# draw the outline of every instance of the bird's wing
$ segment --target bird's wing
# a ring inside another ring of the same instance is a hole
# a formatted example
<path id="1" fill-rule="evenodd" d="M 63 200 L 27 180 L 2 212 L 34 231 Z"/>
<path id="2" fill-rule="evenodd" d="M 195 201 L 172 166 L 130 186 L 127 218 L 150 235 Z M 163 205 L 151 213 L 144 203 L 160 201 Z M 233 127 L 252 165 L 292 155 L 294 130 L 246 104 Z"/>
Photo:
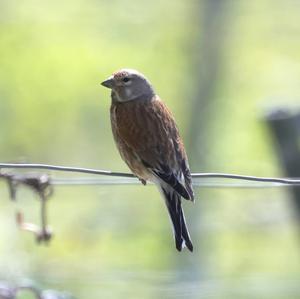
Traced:
<path id="1" fill-rule="evenodd" d="M 193 200 L 193 192 L 191 184 L 191 178 L 184 146 L 179 134 L 175 121 L 171 113 L 161 100 L 155 99 L 150 101 L 134 101 L 124 104 L 120 104 L 117 108 L 117 128 L 119 137 L 134 151 L 144 165 L 159 179 L 169 185 L 184 198 Z"/>

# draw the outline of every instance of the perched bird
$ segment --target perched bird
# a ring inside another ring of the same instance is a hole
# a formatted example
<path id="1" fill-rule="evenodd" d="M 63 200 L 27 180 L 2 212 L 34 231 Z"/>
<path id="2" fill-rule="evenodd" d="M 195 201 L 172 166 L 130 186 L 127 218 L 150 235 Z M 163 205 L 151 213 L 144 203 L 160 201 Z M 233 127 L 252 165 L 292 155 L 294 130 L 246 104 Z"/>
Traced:
<path id="1" fill-rule="evenodd" d="M 135 70 L 129 69 L 121 69 L 100 84 L 111 89 L 111 97 L 112 101 L 110 111 L 111 123 L 113 135 L 117 146 L 121 156 L 133 173 L 144 185 L 149 180 L 156 184 L 163 195 L 173 226 L 176 247 L 179 252 L 185 246 L 191 251 L 193 251 L 193 247 L 186 224 L 184 214 L 181 205 L 181 197 L 194 202 L 194 196 L 187 156 L 174 119 L 170 111 L 155 92 L 151 84 L 144 75 Z"/>

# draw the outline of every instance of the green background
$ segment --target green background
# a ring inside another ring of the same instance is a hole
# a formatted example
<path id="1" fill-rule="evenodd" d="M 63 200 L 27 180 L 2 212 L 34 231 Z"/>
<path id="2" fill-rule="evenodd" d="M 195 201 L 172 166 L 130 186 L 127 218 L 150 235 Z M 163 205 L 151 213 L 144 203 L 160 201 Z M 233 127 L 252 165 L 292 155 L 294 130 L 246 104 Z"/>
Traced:
<path id="1" fill-rule="evenodd" d="M 109 92 L 99 84 L 118 68 L 128 67 L 138 69 L 148 77 L 161 97 L 174 113 L 189 155 L 193 172 L 230 172 L 264 176 L 284 176 L 275 153 L 274 144 L 263 117 L 270 108 L 283 105 L 295 109 L 299 103 L 300 69 L 300 1 L 243 0 L 161 1 L 124 1 L 68 0 L 36 1 L 1 0 L 0 6 L 0 162 L 30 162 L 78 166 L 128 172 L 115 147 L 110 129 L 109 110 L 110 103 Z M 43 287 L 69 291 L 78 298 L 267 298 L 300 298 L 300 263 L 298 225 L 287 188 L 196 188 L 196 204 L 185 202 L 184 206 L 195 245 L 195 253 L 177 252 L 174 247 L 167 213 L 159 194 L 153 186 L 132 185 L 128 186 L 111 185 L 55 187 L 55 192 L 49 203 L 49 219 L 55 235 L 49 246 L 37 246 L 29 233 L 19 231 L 14 222 L 15 209 L 23 210 L 26 221 L 38 222 L 38 197 L 26 188 L 19 188 L 17 205 L 10 202 L 4 180 L 0 186 L 0 279 L 18 284 L 24 278 L 31 279 Z"/>

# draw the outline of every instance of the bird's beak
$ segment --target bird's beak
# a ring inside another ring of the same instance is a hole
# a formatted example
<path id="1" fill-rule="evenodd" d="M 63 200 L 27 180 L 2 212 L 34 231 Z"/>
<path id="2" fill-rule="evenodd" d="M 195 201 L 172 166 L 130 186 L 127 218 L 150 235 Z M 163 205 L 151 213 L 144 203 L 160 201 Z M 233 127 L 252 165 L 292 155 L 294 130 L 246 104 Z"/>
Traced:
<path id="1" fill-rule="evenodd" d="M 109 78 L 102 82 L 101 83 L 102 86 L 112 89 L 114 85 L 114 80 L 113 76 L 110 76 Z"/>

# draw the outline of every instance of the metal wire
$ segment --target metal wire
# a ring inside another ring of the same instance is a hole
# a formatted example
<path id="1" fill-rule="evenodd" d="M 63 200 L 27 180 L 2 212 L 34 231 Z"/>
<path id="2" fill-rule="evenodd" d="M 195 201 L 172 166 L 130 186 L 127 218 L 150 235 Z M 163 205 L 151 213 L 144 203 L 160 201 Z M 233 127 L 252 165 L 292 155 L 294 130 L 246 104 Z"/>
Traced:
<path id="1" fill-rule="evenodd" d="M 0 169 L 31 169 L 46 170 L 64 172 L 81 173 L 105 176 L 115 177 L 114 179 L 102 178 L 80 177 L 82 178 L 52 178 L 51 183 L 54 185 L 91 185 L 132 184 L 137 184 L 138 180 L 130 173 L 115 172 L 104 170 L 76 167 L 71 167 L 41 164 L 30 164 L 8 163 L 0 163 Z M 224 187 L 247 188 L 263 188 L 285 186 L 300 186 L 300 178 L 282 178 L 262 177 L 245 175 L 222 173 L 192 173 L 193 181 L 193 186 L 216 187 Z M 220 179 L 241 180 L 246 182 L 239 183 L 211 181 L 211 179 Z"/>

